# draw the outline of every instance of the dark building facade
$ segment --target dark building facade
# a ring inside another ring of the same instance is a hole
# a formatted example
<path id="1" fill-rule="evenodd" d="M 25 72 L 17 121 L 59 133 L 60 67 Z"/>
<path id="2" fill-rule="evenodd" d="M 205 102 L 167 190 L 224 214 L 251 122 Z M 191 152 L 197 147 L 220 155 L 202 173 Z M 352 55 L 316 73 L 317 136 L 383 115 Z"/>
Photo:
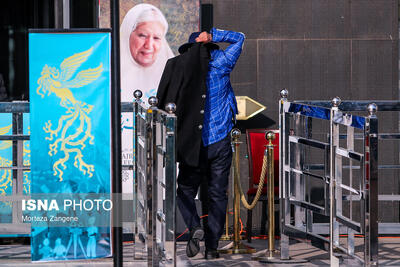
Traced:
<path id="1" fill-rule="evenodd" d="M 283 88 L 289 89 L 289 99 L 328 100 L 336 96 L 349 100 L 358 100 L 379 99 L 383 100 L 398 99 L 398 1 L 394 0 L 381 1 L 376 0 L 222 0 L 202 0 L 202 4 L 211 4 L 213 8 L 213 22 L 215 27 L 243 32 L 247 36 L 243 53 L 232 75 L 233 85 L 236 95 L 248 95 L 266 105 L 268 109 L 263 113 L 277 122 L 279 91 Z"/>
<path id="2" fill-rule="evenodd" d="M 213 10 L 213 27 L 228 29 L 245 33 L 246 39 L 244 50 L 231 77 L 236 95 L 246 95 L 267 106 L 265 111 L 245 123 L 247 129 L 264 127 L 278 129 L 278 107 L 279 93 L 282 88 L 287 88 L 289 92 L 289 100 L 330 100 L 338 95 L 342 100 L 399 100 L 399 68 L 398 57 L 399 51 L 398 0 L 255 0 L 202 0 L 202 4 Z M 399 174 L 397 170 L 380 171 L 379 194 L 400 194 Z M 379 158 L 381 162 L 399 164 L 399 142 L 380 143 Z M 378 113 L 380 133 L 399 132 L 399 118 L 396 112 Z M 380 221 L 399 222 L 399 203 L 389 201 L 380 204 Z M 242 161 L 241 166 L 242 185 L 247 185 L 247 161 Z M 247 153 L 243 145 L 242 158 Z"/>
<path id="3" fill-rule="evenodd" d="M 8 100 L 28 100 L 29 96 L 28 81 L 28 30 L 45 28 L 49 29 L 60 28 L 67 22 L 68 26 L 72 28 L 95 28 L 98 24 L 97 14 L 98 10 L 98 1 L 92 0 L 72 0 L 68 1 L 58 0 L 5 0 L 0 2 L 0 72 L 3 76 L 8 96 Z M 67 9 L 69 13 L 68 19 L 63 17 L 63 11 Z M 68 3 L 67 7 L 64 3 Z"/>

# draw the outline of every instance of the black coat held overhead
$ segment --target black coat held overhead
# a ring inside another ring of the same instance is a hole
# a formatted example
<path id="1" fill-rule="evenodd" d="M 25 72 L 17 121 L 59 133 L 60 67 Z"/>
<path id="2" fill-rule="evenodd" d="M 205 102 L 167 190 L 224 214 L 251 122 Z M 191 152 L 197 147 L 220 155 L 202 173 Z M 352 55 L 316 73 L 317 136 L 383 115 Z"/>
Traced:
<path id="1" fill-rule="evenodd" d="M 208 64 L 210 59 L 210 55 L 206 45 L 199 43 L 195 43 L 188 51 L 167 61 L 160 83 L 157 94 L 158 101 L 158 108 L 164 109 L 167 103 L 176 103 L 177 129 L 177 160 L 191 166 L 198 166 L 201 142 L 201 137 L 203 125 L 204 108 L 206 99 L 206 77 L 208 70 Z"/>

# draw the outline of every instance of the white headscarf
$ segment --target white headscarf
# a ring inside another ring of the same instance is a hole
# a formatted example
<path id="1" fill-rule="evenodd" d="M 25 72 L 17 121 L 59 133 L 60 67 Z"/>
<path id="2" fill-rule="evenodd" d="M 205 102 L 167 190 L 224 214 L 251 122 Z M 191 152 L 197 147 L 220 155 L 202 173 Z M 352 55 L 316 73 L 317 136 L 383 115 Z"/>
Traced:
<path id="1" fill-rule="evenodd" d="M 124 18 L 120 28 L 120 46 L 121 68 L 121 102 L 129 102 L 133 100 L 133 92 L 138 89 L 143 92 L 142 100 L 147 101 L 150 96 L 155 95 L 167 60 L 174 56 L 174 55 L 165 38 L 168 28 L 168 24 L 164 16 L 160 10 L 154 6 L 149 4 L 138 4 L 128 11 L 128 12 Z M 131 34 L 136 28 L 138 24 L 150 21 L 158 21 L 164 26 L 165 30 L 162 40 L 162 44 L 155 61 L 150 67 L 144 67 L 138 64 L 133 58 L 130 51 L 129 40 Z"/>

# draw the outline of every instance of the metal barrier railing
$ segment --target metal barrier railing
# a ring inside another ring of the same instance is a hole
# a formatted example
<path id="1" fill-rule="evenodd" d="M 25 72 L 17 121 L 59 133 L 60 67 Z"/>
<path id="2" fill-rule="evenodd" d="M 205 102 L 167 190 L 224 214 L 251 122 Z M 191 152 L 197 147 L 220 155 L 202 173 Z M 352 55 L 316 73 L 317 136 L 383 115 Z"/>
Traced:
<path id="1" fill-rule="evenodd" d="M 289 259 L 289 237 L 309 239 L 322 248 L 324 243 L 329 244 L 331 265 L 338 266 L 339 260 L 335 252 L 340 251 L 361 261 L 366 265 L 377 265 L 378 247 L 378 185 L 377 181 L 378 121 L 375 115 L 376 108 L 373 104 L 369 106 L 369 116 L 363 117 L 344 113 L 338 109 L 341 99 L 333 99 L 331 108 L 321 107 L 300 103 L 288 102 L 287 97 L 287 91 L 282 89 L 280 104 L 280 186 L 281 236 L 281 259 Z M 329 238 L 313 231 L 314 219 L 315 215 L 329 220 Z M 355 232 L 363 236 L 363 257 L 355 252 Z M 347 143 L 339 142 L 340 129 L 345 129 L 347 136 Z M 347 229 L 346 243 L 342 241 L 344 237 L 339 238 L 339 228 Z M 323 168 L 317 170 L 306 168 L 315 162 Z M 355 133 L 363 138 L 355 143 Z M 355 206 L 361 210 L 355 218 Z M 343 160 L 351 167 L 345 170 Z M 319 199 L 314 198 L 318 192 L 323 196 Z M 358 165 L 359 169 L 353 169 L 351 165 Z M 315 132 L 324 133 L 319 136 Z M 329 139 L 325 140 L 328 132 Z"/>
<path id="2" fill-rule="evenodd" d="M 149 109 L 142 105 L 138 93 L 133 108 L 135 119 L 136 134 L 135 139 L 136 150 L 135 152 L 136 158 L 134 170 L 135 175 L 136 197 L 134 198 L 136 206 L 136 213 L 135 258 L 143 258 L 148 259 L 149 265 L 158 265 L 162 260 L 164 265 L 176 265 L 175 220 L 176 171 L 175 148 L 176 116 L 172 114 L 175 108 L 171 103 L 167 108 L 169 113 L 156 109 L 153 101 L 153 106 Z M 29 132 L 24 127 L 24 115 L 29 115 L 29 102 L 9 102 L 0 104 L 0 113 L 10 113 L 10 125 L 11 133 L 0 134 L 0 142 L 12 142 L 12 158 L 7 160 L 11 164 L 4 164 L 0 169 L 3 178 L 12 179 L 12 181 L 6 181 L 8 188 L 12 188 L 12 193 L 5 193 L 0 195 L 0 202 L 4 204 L 13 201 L 30 193 L 29 186 L 26 182 L 26 176 L 30 169 L 29 163 L 25 157 L 29 146 L 26 142 L 30 140 Z M 20 204 L 17 200 L 12 205 L 11 221 L 7 222 L 1 221 L 0 226 L 0 236 L 30 236 L 30 224 L 20 222 L 22 217 Z M 132 103 L 129 108 L 127 103 L 122 103 L 122 112 L 132 112 Z M 6 158 L 1 161 L 6 162 Z"/>
<path id="3" fill-rule="evenodd" d="M 398 184 L 398 171 L 400 168 L 400 163 L 396 154 L 400 144 L 400 134 L 398 131 L 398 126 L 400 106 L 400 101 L 383 100 L 381 101 L 374 101 L 379 112 L 378 115 L 385 119 L 390 118 L 394 116 L 395 120 L 393 121 L 395 129 L 391 129 L 385 125 L 381 125 L 381 130 L 378 134 L 378 140 L 381 153 L 386 149 L 390 149 L 394 152 L 391 157 L 380 157 L 378 164 L 378 173 L 385 179 L 381 182 Z M 378 204 L 380 208 L 385 207 L 387 210 L 387 204 L 391 202 L 394 207 L 391 213 L 399 215 L 399 211 L 395 207 L 400 205 L 400 193 L 397 186 L 393 186 L 389 188 L 380 188 L 378 199 Z M 391 235 L 400 233 L 400 218 L 393 215 L 393 219 L 379 218 L 378 233 L 381 234 L 389 234 Z M 372 101 L 342 101 L 339 106 L 339 110 L 347 112 L 358 112 L 367 110 L 368 106 Z M 304 104 L 313 105 L 323 107 L 330 107 L 331 103 L 327 101 L 293 101 L 296 102 L 300 102 Z M 318 232 L 324 232 L 327 227 L 324 223 L 314 225 Z M 354 133 L 354 140 L 362 140 L 364 134 Z M 321 165 L 316 164 L 307 166 L 310 169 L 321 169 Z M 340 133 L 339 140 L 347 140 L 347 133 Z M 343 167 L 349 169 L 356 169 L 360 167 L 347 165 Z"/>
<path id="4" fill-rule="evenodd" d="M 27 132 L 28 129 L 24 129 L 24 114 L 29 114 L 29 102 L 4 102 L 0 103 L 0 113 L 5 114 L 10 114 L 10 120 L 3 118 L 2 122 L 6 122 L 7 126 L 1 128 L 2 135 L 0 135 L 1 150 L 4 151 L 8 149 L 12 149 L 11 158 L 4 158 L 0 156 L 1 161 L 0 166 L 1 177 L 0 186 L 1 190 L 0 199 L 0 203 L 2 212 L 1 217 L 9 217 L 4 215 L 9 211 L 5 206 L 11 205 L 10 215 L 11 220 L 0 218 L 0 237 L 9 237 L 28 236 L 30 233 L 30 224 L 21 222 L 22 213 L 20 203 L 15 201 L 15 199 L 21 198 L 25 195 L 30 193 L 30 181 L 29 177 L 30 167 L 30 161 L 26 159 L 26 155 L 29 154 L 29 144 L 30 136 Z M 11 147 L 6 143 L 12 142 Z M 11 134 L 8 133 L 10 127 Z"/>
<path id="5" fill-rule="evenodd" d="M 173 113 L 175 110 L 175 104 L 168 104 L 166 108 L 167 112 L 157 109 L 157 99 L 154 97 L 149 98 L 150 109 L 147 109 L 140 99 L 143 94 L 139 91 L 135 91 L 134 113 L 135 149 L 135 189 L 136 217 L 134 259 L 146 259 L 149 266 L 167 265 L 176 266 L 175 218 L 176 204 L 176 156 L 175 149 L 176 127 L 176 117 Z"/>

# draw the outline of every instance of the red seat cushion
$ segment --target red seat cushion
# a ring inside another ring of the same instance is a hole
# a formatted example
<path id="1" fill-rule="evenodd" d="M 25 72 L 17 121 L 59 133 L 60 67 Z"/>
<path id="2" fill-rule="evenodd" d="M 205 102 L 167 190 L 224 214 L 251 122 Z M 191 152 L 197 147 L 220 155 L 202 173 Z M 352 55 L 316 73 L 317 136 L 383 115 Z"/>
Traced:
<path id="1" fill-rule="evenodd" d="M 247 133 L 248 151 L 250 163 L 250 173 L 253 184 L 255 187 L 258 185 L 262 167 L 264 154 L 265 149 L 268 142 L 265 137 L 265 132 L 269 130 L 259 131 L 261 130 L 248 130 Z M 274 146 L 274 181 L 276 187 L 279 182 L 279 130 L 272 130 L 275 134 L 275 138 L 272 142 Z M 268 168 L 266 174 L 266 180 L 268 176 Z M 267 181 L 264 182 L 266 185 Z"/>

